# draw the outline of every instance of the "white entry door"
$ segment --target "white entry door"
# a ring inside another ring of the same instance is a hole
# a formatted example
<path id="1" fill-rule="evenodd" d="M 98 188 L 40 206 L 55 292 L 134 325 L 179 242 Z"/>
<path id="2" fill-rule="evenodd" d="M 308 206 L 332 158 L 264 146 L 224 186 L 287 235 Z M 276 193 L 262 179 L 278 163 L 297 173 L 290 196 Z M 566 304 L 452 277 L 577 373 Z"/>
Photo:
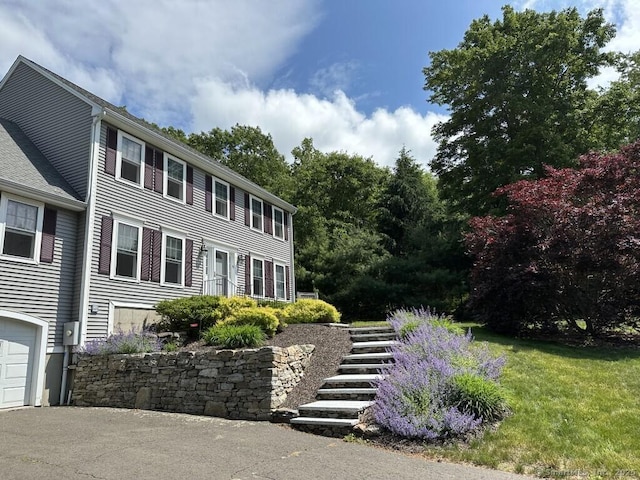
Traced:
<path id="1" fill-rule="evenodd" d="M 34 325 L 19 321 L 0 317 L 0 408 L 22 406 L 29 403 L 30 393 L 30 388 L 32 381 L 36 335 L 36 329 Z"/>
<path id="2" fill-rule="evenodd" d="M 233 280 L 231 277 L 230 255 L 228 251 L 212 247 L 208 247 L 206 258 L 205 279 L 205 293 L 210 295 L 227 296 L 235 295 Z"/>

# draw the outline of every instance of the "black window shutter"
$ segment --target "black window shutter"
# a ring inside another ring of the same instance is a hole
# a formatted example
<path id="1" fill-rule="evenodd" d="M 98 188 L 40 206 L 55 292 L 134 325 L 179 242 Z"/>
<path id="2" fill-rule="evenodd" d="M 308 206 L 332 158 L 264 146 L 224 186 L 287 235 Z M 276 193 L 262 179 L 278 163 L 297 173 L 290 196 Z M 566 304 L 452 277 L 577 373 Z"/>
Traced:
<path id="1" fill-rule="evenodd" d="M 269 204 L 265 203 L 263 208 L 264 210 L 264 219 L 263 224 L 264 222 L 263 228 L 264 232 L 268 234 L 272 234 L 273 232 L 272 217 L 272 206 Z"/>
<path id="2" fill-rule="evenodd" d="M 209 175 L 205 175 L 205 207 L 206 211 L 211 212 L 212 210 L 212 177 Z"/>
<path id="3" fill-rule="evenodd" d="M 251 295 L 252 291 L 252 287 L 251 266 L 251 259 L 250 255 L 245 255 L 245 294 L 247 295 Z"/>
<path id="4" fill-rule="evenodd" d="M 57 218 L 57 211 L 45 206 L 44 213 L 42 235 L 40 257 L 40 261 L 46 263 L 52 263 L 54 256 L 55 238 Z"/>
<path id="5" fill-rule="evenodd" d="M 265 296 L 270 298 L 274 298 L 274 289 L 273 266 L 273 262 L 267 261 L 264 262 L 265 290 Z"/>
<path id="6" fill-rule="evenodd" d="M 163 153 L 159 150 L 154 150 L 154 162 L 155 168 L 154 187 L 154 191 L 159 193 L 163 193 L 163 172 L 164 164 Z"/>
<path id="7" fill-rule="evenodd" d="M 105 173 L 110 175 L 115 176 L 116 164 L 117 140 L 117 130 L 107 126 L 106 139 L 106 144 L 105 169 Z"/>
<path id="8" fill-rule="evenodd" d="M 244 207 L 245 213 L 245 225 L 250 227 L 251 223 L 251 219 L 250 206 L 249 204 L 250 198 L 248 193 L 245 193 L 244 197 L 245 203 L 245 209 Z"/>
<path id="9" fill-rule="evenodd" d="M 193 167 L 187 164 L 186 169 L 186 179 L 187 183 L 186 188 L 186 203 L 192 206 L 193 202 L 193 173 L 194 175 Z"/>
<path id="10" fill-rule="evenodd" d="M 288 240 L 289 235 L 288 234 L 288 224 L 289 212 L 284 211 L 283 213 L 284 221 L 284 239 L 287 240 Z"/>
<path id="11" fill-rule="evenodd" d="M 154 149 L 147 145 L 145 149 L 145 159 L 144 182 L 144 187 L 147 189 L 152 190 L 154 186 L 153 184 L 154 176 Z"/>
<path id="12" fill-rule="evenodd" d="M 187 238 L 185 249 L 185 287 L 192 287 L 192 275 L 193 271 L 192 267 L 193 259 L 193 240 Z"/>
<path id="13" fill-rule="evenodd" d="M 290 272 L 290 268 L 289 266 L 285 266 L 285 272 L 286 292 L 286 296 L 287 300 L 291 300 L 291 291 Z"/>
<path id="14" fill-rule="evenodd" d="M 229 212 L 229 216 L 230 220 L 235 221 L 235 188 L 230 186 L 229 191 L 229 197 L 230 203 L 229 207 L 230 211 Z"/>
<path id="15" fill-rule="evenodd" d="M 102 216 L 100 246 L 98 272 L 100 274 L 110 274 L 111 258 L 111 247 L 113 228 L 113 218 L 109 216 Z"/>
<path id="16" fill-rule="evenodd" d="M 149 281 L 151 274 L 151 262 L 152 246 L 153 230 L 143 226 L 142 243 L 141 273 L 140 277 L 142 281 Z"/>
<path id="17" fill-rule="evenodd" d="M 151 281 L 158 283 L 160 282 L 161 265 L 162 235 L 161 231 L 157 230 L 152 230 L 152 243 L 151 266 Z"/>

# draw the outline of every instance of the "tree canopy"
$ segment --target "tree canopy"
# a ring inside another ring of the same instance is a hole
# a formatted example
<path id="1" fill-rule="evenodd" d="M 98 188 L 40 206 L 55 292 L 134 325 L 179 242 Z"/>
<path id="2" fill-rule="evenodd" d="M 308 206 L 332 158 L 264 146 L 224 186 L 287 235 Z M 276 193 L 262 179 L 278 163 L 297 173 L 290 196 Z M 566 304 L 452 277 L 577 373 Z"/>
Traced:
<path id="1" fill-rule="evenodd" d="M 614 56 L 601 50 L 615 34 L 615 27 L 605 22 L 601 9 L 592 11 L 583 19 L 575 7 L 558 12 L 539 13 L 532 10 L 518 11 L 506 5 L 502 10 L 503 18 L 492 23 L 488 16 L 473 21 L 457 48 L 430 53 L 431 64 L 423 70 L 425 77 L 425 89 L 431 91 L 430 100 L 439 105 L 448 105 L 451 118 L 434 126 L 433 135 L 439 143 L 437 153 L 430 166 L 439 179 L 442 196 L 452 201 L 459 211 L 480 214 L 503 208 L 504 202 L 490 195 L 496 188 L 525 178 L 540 178 L 546 164 L 558 167 L 574 165 L 576 157 L 590 148 L 590 139 L 584 116 L 589 102 L 587 80 L 598 74 L 600 67 L 612 64 Z"/>

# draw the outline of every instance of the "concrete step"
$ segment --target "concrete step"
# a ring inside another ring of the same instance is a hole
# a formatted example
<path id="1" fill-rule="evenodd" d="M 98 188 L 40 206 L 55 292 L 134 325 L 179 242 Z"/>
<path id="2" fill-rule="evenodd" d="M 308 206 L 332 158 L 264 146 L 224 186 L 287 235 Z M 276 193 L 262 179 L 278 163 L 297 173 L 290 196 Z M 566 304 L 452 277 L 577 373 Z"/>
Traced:
<path id="1" fill-rule="evenodd" d="M 349 328 L 349 332 L 353 334 L 354 333 L 358 334 L 377 333 L 390 333 L 394 332 L 393 328 L 389 326 L 385 326 L 381 327 L 353 327 Z"/>
<path id="2" fill-rule="evenodd" d="M 339 371 L 342 373 L 369 374 L 375 374 L 379 373 L 394 364 L 392 363 L 374 363 L 370 364 L 364 363 L 360 363 L 346 364 L 344 363 L 339 366 Z"/>
<path id="3" fill-rule="evenodd" d="M 397 337 L 395 332 L 391 332 L 387 333 L 366 333 L 362 334 L 358 333 L 351 333 L 351 338 L 352 342 L 380 341 L 391 340 L 395 340 Z"/>
<path id="4" fill-rule="evenodd" d="M 335 386 L 336 388 L 343 387 L 361 387 L 365 388 L 372 385 L 376 381 L 385 377 L 381 374 L 342 374 L 324 379 L 324 383 L 323 387 Z"/>
<path id="5" fill-rule="evenodd" d="M 359 414 L 372 405 L 373 401 L 343 400 L 320 400 L 297 407 L 300 415 L 304 417 L 324 418 L 345 419 L 359 419 Z"/>
<path id="6" fill-rule="evenodd" d="M 292 419 L 291 418 L 290 423 L 296 425 L 310 425 L 319 426 L 342 427 L 347 427 L 351 428 L 359 423 L 359 419 L 339 419 L 333 418 L 311 417 L 296 417 Z"/>
<path id="7" fill-rule="evenodd" d="M 399 343 L 397 340 L 386 340 L 382 341 L 375 341 L 353 342 L 352 345 L 352 353 L 380 353 L 388 351 L 391 348 Z"/>
<path id="8" fill-rule="evenodd" d="M 382 363 L 389 362 L 393 361 L 393 355 L 389 352 L 376 352 L 374 353 L 361 353 L 351 354 L 344 356 L 342 361 L 342 365 L 348 364 L 367 363 Z"/>
<path id="9" fill-rule="evenodd" d="M 368 386 L 368 387 L 338 388 L 322 388 L 318 390 L 316 397 L 319 400 L 374 400 L 377 390 L 376 388 Z"/>

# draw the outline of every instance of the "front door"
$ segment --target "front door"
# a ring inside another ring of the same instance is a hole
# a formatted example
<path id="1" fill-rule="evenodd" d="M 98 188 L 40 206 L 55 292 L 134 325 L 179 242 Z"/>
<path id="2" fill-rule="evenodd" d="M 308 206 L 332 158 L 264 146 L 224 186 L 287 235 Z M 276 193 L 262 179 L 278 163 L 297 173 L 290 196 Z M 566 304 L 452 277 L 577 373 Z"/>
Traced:
<path id="1" fill-rule="evenodd" d="M 205 269 L 205 284 L 203 289 L 205 294 L 221 296 L 228 296 L 233 295 L 233 285 L 230 276 L 230 264 L 229 262 L 230 256 L 229 252 L 224 250 L 213 247 L 209 247 L 206 254 Z"/>

